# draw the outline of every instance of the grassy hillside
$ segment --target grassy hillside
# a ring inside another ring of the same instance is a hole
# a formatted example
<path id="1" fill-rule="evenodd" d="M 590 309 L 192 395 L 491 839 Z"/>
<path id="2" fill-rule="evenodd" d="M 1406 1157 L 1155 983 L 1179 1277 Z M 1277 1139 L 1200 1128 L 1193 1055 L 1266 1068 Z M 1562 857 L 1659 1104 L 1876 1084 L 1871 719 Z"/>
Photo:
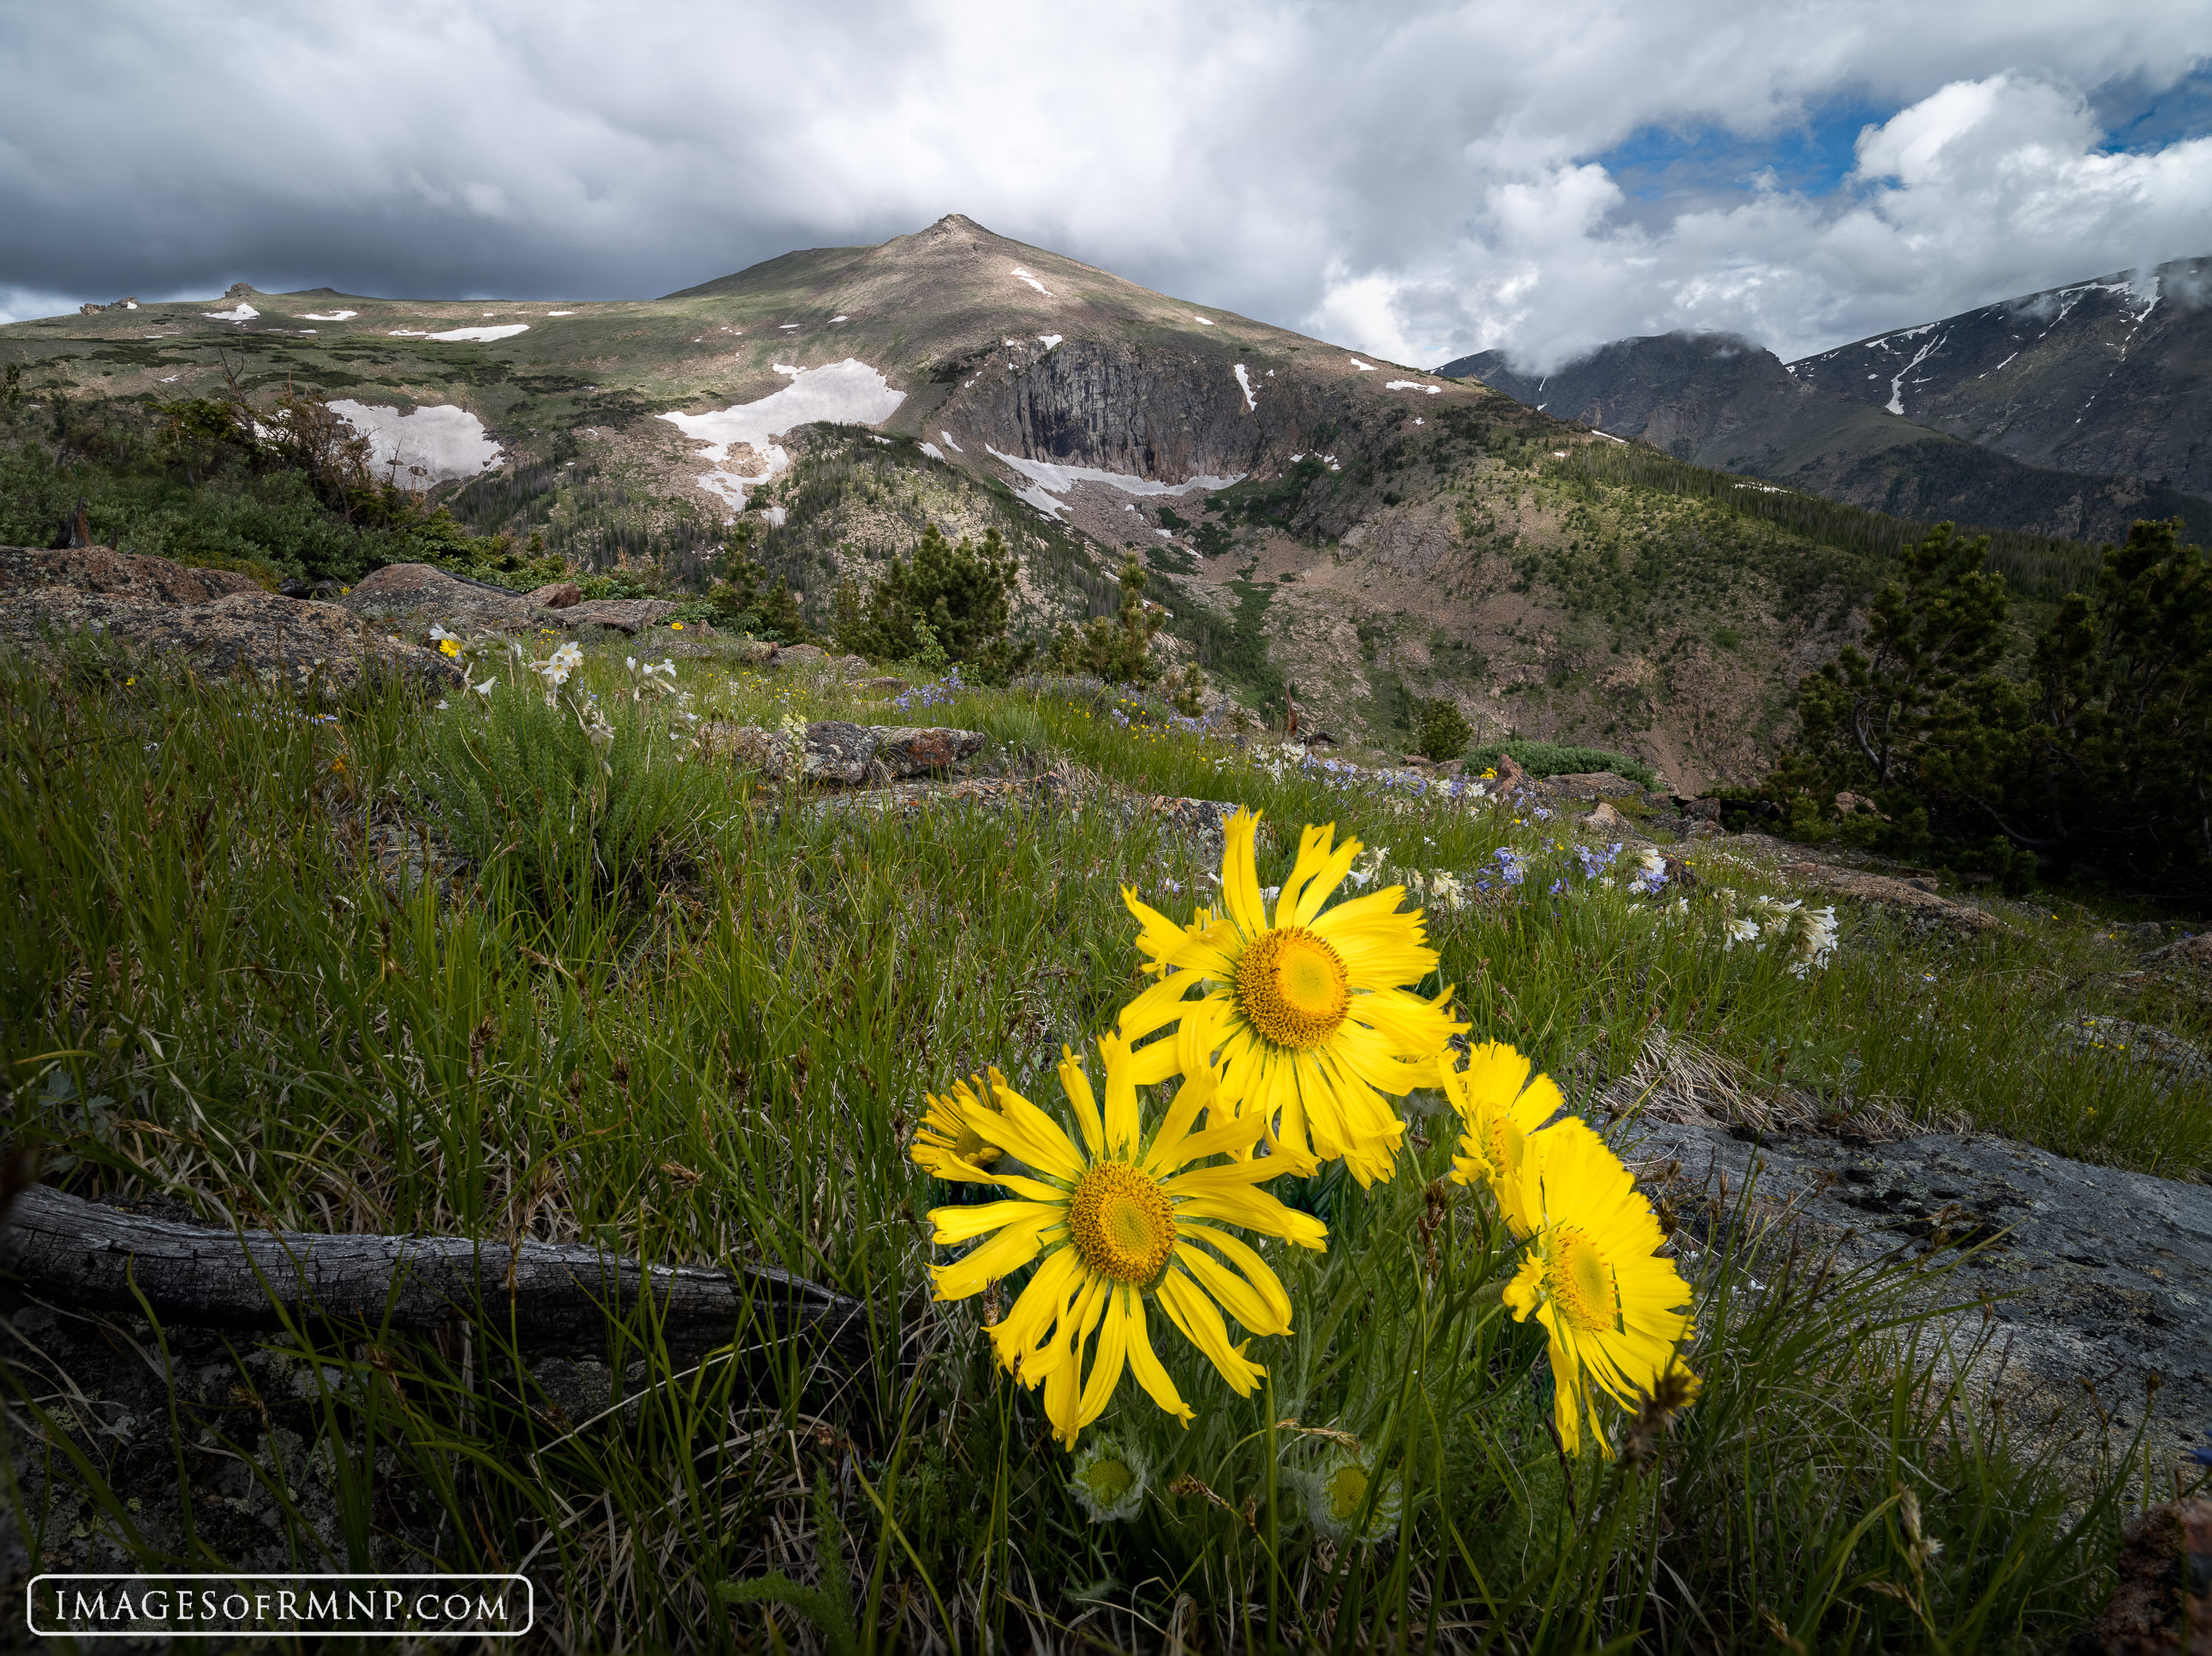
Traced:
<path id="1" fill-rule="evenodd" d="M 541 1575 L 540 1618 L 563 1647 L 695 1649 L 813 1637 L 793 1612 L 731 1604 L 719 1587 L 775 1569 L 851 1584 L 860 1622 L 908 1642 L 1036 1637 L 1073 1624 L 1124 1646 L 1177 1620 L 1192 1641 L 1350 1643 L 1362 1632 L 1454 1649 L 1512 1641 L 1702 1651 L 1719 1629 L 1780 1626 L 1808 1648 L 2051 1649 L 2103 1595 L 2123 1501 L 2158 1497 L 2164 1466 L 2105 1418 L 2103 1459 L 2057 1460 L 2046 1430 L 1981 1408 L 1927 1333 L 1931 1305 L 1976 1296 L 1942 1259 L 1830 1277 L 1782 1241 L 1751 1243 L 1749 1209 L 1686 1215 L 1705 1390 L 1642 1471 L 1560 1457 L 1543 1431 L 1542 1338 L 1485 1297 L 1510 1247 L 1474 1194 L 1444 1183 L 1453 1139 L 1420 1096 L 1396 1176 L 1366 1191 L 1333 1177 L 1279 1188 L 1331 1228 L 1326 1254 L 1264 1245 L 1297 1307 L 1295 1335 L 1255 1343 L 1267 1383 L 1241 1400 L 1170 1337 L 1160 1344 L 1199 1418 L 1184 1432 L 1127 1383 L 1094 1431 L 1148 1462 L 1149 1493 L 1131 1522 L 1089 1523 L 1031 1394 L 994 1368 L 974 1301 L 933 1301 L 924 1210 L 952 1197 L 906 1157 L 925 1095 L 990 1064 L 1041 1101 L 1060 1048 L 1097 1034 L 1143 984 L 1121 885 L 1181 915 L 1207 889 L 1208 858 L 1121 791 L 1240 802 L 1266 810 L 1260 878 L 1281 880 L 1302 822 L 1331 822 L 1376 846 L 1385 877 L 1429 891 L 1429 932 L 1475 1037 L 1516 1042 L 1583 1106 L 1663 1028 L 1844 1117 L 1975 1123 L 2075 1155 L 2180 1176 L 2212 1174 L 2212 1110 L 2061 1033 L 2082 1011 L 2120 1010 L 2125 955 L 2090 914 L 2020 909 L 2008 932 L 1956 943 L 1850 912 L 1833 960 L 1802 975 L 1787 949 L 1729 943 L 1726 926 L 1778 886 L 1723 845 L 1695 851 L 1695 890 L 1640 897 L 1555 814 L 1488 806 L 1223 741 L 1129 701 L 930 688 L 921 716 L 989 732 L 988 769 L 1091 779 L 1089 786 L 883 816 L 788 798 L 691 750 L 690 718 L 887 717 L 847 688 L 687 658 L 665 691 L 596 652 L 551 706 L 499 639 L 467 646 L 495 690 L 447 709 L 374 699 L 314 717 L 255 688 L 216 688 L 80 654 L 64 669 L 0 662 L 0 1032 L 13 1111 L 71 1189 L 302 1228 L 590 1239 L 661 1262 L 767 1259 L 869 1301 L 878 1366 L 835 1394 L 731 1357 L 678 1358 L 642 1323 L 611 1333 L 605 1367 L 550 1366 L 477 1338 L 260 1344 L 140 1328 L 135 1338 L 216 1376 L 124 1440 L 19 1377 L 2 1440 L 32 1554 L 51 1566 L 214 1568 L 282 1547 L 308 1568 L 518 1568 Z M 1309 1488 L 1355 1453 L 1401 1495 L 1379 1545 L 1332 1540 L 1309 1515 Z M 1634 529 L 1554 484 L 1596 622 L 1616 604 L 1606 536 Z M 826 1543 L 807 1492 L 820 1477 L 849 1544 Z M 604 775 L 581 719 L 593 705 L 612 716 Z"/>

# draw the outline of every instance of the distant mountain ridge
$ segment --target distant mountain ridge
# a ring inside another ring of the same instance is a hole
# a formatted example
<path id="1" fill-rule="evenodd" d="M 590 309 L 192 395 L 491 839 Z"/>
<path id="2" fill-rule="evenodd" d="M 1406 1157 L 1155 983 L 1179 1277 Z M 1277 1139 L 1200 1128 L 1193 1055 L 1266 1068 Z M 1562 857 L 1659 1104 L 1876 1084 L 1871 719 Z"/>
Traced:
<path id="1" fill-rule="evenodd" d="M 2212 531 L 2212 311 L 2206 301 L 2212 258 L 2164 264 L 2144 288 L 2115 276 L 2027 295 L 1784 363 L 1772 353 L 1731 335 L 1680 333 L 1617 341 L 1544 375 L 1521 371 L 1499 350 L 1459 359 L 1436 372 L 1479 380 L 1551 415 L 1625 438 L 1640 438 L 1685 461 L 1754 476 L 1902 517 L 1960 521 L 2091 540 L 2119 540 L 2136 518 L 2181 516 L 2197 536 Z"/>

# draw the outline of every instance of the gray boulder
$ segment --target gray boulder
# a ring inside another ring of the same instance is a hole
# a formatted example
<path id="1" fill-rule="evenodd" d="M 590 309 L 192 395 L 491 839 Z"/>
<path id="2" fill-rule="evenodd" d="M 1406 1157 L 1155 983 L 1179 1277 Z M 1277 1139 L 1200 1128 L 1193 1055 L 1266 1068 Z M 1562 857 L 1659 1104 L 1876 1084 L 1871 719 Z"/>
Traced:
<path id="1" fill-rule="evenodd" d="M 870 779 L 871 761 L 876 756 L 877 736 L 872 729 L 847 721 L 833 720 L 810 723 L 804 743 L 801 774 L 809 782 L 848 786 L 858 786 Z"/>

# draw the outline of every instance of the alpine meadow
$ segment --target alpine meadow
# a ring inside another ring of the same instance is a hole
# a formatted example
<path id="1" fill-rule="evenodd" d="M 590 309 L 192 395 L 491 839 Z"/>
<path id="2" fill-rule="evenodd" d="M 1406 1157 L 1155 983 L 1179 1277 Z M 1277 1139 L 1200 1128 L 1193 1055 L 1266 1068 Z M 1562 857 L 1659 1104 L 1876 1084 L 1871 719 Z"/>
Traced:
<path id="1" fill-rule="evenodd" d="M 2212 1519 L 2212 590 L 2197 460 L 2168 462 L 2156 413 L 2047 434 L 1944 357 L 1941 421 L 1872 403 L 1841 349 L 1782 367 L 1674 335 L 1624 340 L 1549 374 L 1491 350 L 1428 371 L 1164 293 L 953 215 L 874 245 L 794 251 L 656 300 L 414 300 L 314 289 L 100 302 L 0 331 L 0 1567 L 38 1638 L 177 1640 L 145 1583 L 446 1579 L 516 1594 L 450 1626 L 215 1620 L 222 1645 L 563 1651 L 2066 1652 L 2210 1649 Z M 2167 311 L 2089 306 L 2172 379 L 2201 331 L 2182 263 L 2147 269 Z M 2065 336 L 2035 372 L 2073 397 L 2101 347 Z"/>

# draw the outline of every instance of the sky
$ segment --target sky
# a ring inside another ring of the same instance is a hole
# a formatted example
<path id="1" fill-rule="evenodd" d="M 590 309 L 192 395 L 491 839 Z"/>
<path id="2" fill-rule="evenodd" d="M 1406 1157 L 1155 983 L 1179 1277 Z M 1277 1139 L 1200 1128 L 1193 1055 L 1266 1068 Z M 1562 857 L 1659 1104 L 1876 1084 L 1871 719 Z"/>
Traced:
<path id="1" fill-rule="evenodd" d="M 1675 0 L 1329 3 L 1328 0 L 1122 0 L 1114 7 L 654 0 L 651 5 L 395 0 L 371 8 L 264 0 L 0 0 L 0 320 L 61 313 L 88 300 L 214 296 L 232 282 L 426 298 L 649 298 L 799 247 L 872 243 L 955 213 L 1170 293 L 1420 367 L 1489 348 L 1546 368 L 1613 338 L 1687 328 L 1739 332 L 1787 358 L 2067 282 L 2212 252 L 2212 6 L 2179 0 L 1911 0 L 1784 4 Z"/>

